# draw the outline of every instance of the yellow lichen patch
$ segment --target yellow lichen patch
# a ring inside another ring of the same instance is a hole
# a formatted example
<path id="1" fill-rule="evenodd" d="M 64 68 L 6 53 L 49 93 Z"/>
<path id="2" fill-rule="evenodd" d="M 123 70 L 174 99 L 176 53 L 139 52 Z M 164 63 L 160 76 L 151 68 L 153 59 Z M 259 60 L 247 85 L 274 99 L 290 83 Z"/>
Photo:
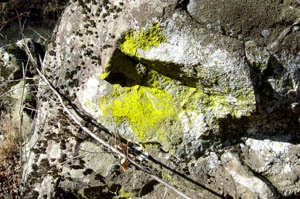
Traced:
<path id="1" fill-rule="evenodd" d="M 162 43 L 167 41 L 166 38 L 162 32 L 160 28 L 160 24 L 156 24 L 154 25 L 149 27 L 145 30 L 142 30 L 138 32 L 133 31 L 126 35 L 124 39 L 126 40 L 121 44 L 121 51 L 126 54 L 130 56 L 134 56 L 138 57 L 137 53 L 137 49 L 149 50 L 152 47 L 157 47 Z"/>
<path id="2" fill-rule="evenodd" d="M 174 186 L 178 187 L 179 186 L 179 182 L 173 179 L 168 173 L 164 172 L 162 172 L 161 176 L 162 174 L 162 179 Z"/>
<path id="3" fill-rule="evenodd" d="M 167 129 L 161 128 L 166 125 L 164 123 L 165 121 L 174 119 L 176 113 L 175 108 L 173 104 L 173 100 L 172 96 L 168 93 L 164 91 L 159 89 L 140 86 L 126 87 L 123 88 L 118 85 L 114 85 L 115 89 L 114 93 L 111 95 L 112 99 L 100 100 L 100 107 L 105 117 L 112 117 L 115 123 L 120 124 L 125 121 L 128 121 L 131 128 L 140 141 L 145 141 L 156 137 L 160 141 L 164 143 L 168 142 Z"/>
<path id="4" fill-rule="evenodd" d="M 125 189 L 121 188 L 118 193 L 118 196 L 114 197 L 114 199 L 124 198 L 129 199 L 133 198 L 133 194 L 129 192 L 124 191 L 124 190 Z"/>
<path id="5" fill-rule="evenodd" d="M 100 74 L 100 78 L 103 79 L 107 78 L 108 77 L 110 73 L 108 72 L 104 72 Z"/>

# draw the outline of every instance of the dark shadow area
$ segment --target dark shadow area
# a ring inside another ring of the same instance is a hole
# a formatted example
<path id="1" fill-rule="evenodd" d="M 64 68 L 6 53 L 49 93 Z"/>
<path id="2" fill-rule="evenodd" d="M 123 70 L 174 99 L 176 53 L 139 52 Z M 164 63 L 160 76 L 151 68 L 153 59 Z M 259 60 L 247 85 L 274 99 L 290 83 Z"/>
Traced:
<path id="1" fill-rule="evenodd" d="M 151 82 L 151 79 L 147 79 L 148 75 L 147 74 L 151 69 L 163 75 L 172 79 L 180 81 L 183 85 L 191 87 L 195 87 L 199 84 L 199 80 L 196 76 L 197 72 L 196 70 L 196 66 L 191 68 L 191 71 L 195 71 L 191 74 L 196 74 L 189 76 L 182 72 L 182 65 L 171 63 L 166 63 L 159 61 L 154 61 L 148 60 L 141 58 L 138 60 L 130 57 L 121 52 L 118 48 L 113 54 L 111 58 L 106 67 L 106 72 L 109 72 L 109 75 L 104 79 L 112 84 L 119 84 L 124 87 L 131 87 L 137 85 L 147 86 L 150 87 L 149 82 Z M 210 86 L 208 85 L 202 85 L 205 86 Z"/>
<path id="2" fill-rule="evenodd" d="M 63 189 L 58 187 L 55 192 L 55 196 L 54 197 L 58 199 L 77 199 L 79 198 L 75 196 L 77 195 L 72 194 L 74 193 L 64 191 Z"/>
<path id="3" fill-rule="evenodd" d="M 281 199 L 300 199 L 300 194 L 296 194 L 298 195 L 293 195 L 288 197 L 284 197 Z"/>
<path id="4" fill-rule="evenodd" d="M 274 90 L 268 80 L 268 78 L 278 79 L 283 78 L 281 88 L 287 88 L 292 84 L 289 77 L 285 77 L 287 71 L 274 56 L 271 56 L 266 69 L 261 73 L 256 65 L 248 63 L 250 67 L 251 75 L 251 80 L 253 84 L 256 103 L 256 111 L 248 117 L 234 118 L 230 116 L 220 120 L 220 126 L 222 138 L 222 142 L 228 145 L 232 145 L 240 142 L 240 137 L 254 137 L 257 139 L 270 139 L 275 141 L 288 142 L 294 144 L 300 144 L 300 124 L 299 120 L 300 114 L 297 110 L 291 108 L 291 104 L 298 101 L 296 94 L 291 92 L 289 93 L 285 89 L 280 90 L 280 93 Z M 282 135 L 289 135 L 290 139 L 283 138 Z M 251 131 L 254 127 L 255 131 Z"/>
<path id="5" fill-rule="evenodd" d="M 199 84 L 199 78 L 197 78 L 197 72 L 196 67 L 198 66 L 191 66 L 190 73 L 190 75 L 187 74 L 183 72 L 183 65 L 176 64 L 174 63 L 170 63 L 158 61 L 154 61 L 143 59 L 141 57 L 140 62 L 149 68 L 156 71 L 164 76 L 168 77 L 172 79 L 180 81 L 184 86 L 192 87 L 196 88 Z"/>
<path id="6" fill-rule="evenodd" d="M 178 0 L 176 4 L 176 7 L 174 8 L 179 9 L 186 11 L 187 11 L 187 5 L 189 4 L 190 0 Z"/>
<path id="7" fill-rule="evenodd" d="M 141 197 L 148 194 L 149 193 L 150 193 L 154 190 L 154 186 L 160 183 L 156 182 L 158 181 L 153 180 L 151 181 L 144 186 L 140 191 L 138 197 Z"/>
<path id="8" fill-rule="evenodd" d="M 107 186 L 101 186 L 86 188 L 84 190 L 84 195 L 88 198 L 90 199 L 99 198 L 114 199 L 112 198 L 116 197 L 116 194 L 113 193 L 118 193 L 118 192 L 121 188 L 121 186 L 119 185 L 113 184 L 108 190 Z"/>
<path id="9" fill-rule="evenodd" d="M 111 58 L 107 64 L 106 72 L 109 72 L 109 75 L 104 79 L 107 81 L 111 83 L 112 84 L 119 84 L 124 87 L 129 87 L 141 84 L 143 78 L 147 71 L 138 71 L 137 69 L 138 65 L 137 61 L 123 54 L 120 50 L 116 50 Z"/>

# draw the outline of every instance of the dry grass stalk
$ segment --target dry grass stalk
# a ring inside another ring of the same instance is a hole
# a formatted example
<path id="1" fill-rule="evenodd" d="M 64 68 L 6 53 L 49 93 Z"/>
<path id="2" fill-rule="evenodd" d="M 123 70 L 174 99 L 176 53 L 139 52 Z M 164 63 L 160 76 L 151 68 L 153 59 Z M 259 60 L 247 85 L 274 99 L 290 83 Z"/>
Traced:
<path id="1" fill-rule="evenodd" d="M 21 144 L 21 137 L 17 129 L 13 126 L 11 121 L 7 120 L 0 121 L 0 131 L 1 135 L 0 146 L 0 199 L 5 198 L 5 199 L 12 198 L 16 198 L 18 190 L 21 180 L 21 163 L 19 155 Z"/>

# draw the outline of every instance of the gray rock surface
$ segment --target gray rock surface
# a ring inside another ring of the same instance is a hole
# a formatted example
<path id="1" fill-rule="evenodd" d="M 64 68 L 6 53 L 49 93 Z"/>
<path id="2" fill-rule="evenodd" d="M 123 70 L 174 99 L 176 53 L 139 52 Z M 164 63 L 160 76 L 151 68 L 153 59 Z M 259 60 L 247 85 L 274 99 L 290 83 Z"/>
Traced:
<path id="1" fill-rule="evenodd" d="M 198 180 L 205 182 L 208 187 L 213 187 L 217 185 L 220 192 L 226 196 L 229 192 L 231 197 L 238 198 L 278 198 L 276 191 L 268 182 L 262 179 L 257 177 L 255 173 L 250 170 L 247 166 L 242 164 L 238 154 L 230 152 L 226 152 L 220 156 L 215 153 L 210 153 L 206 158 L 200 158 L 196 161 L 192 161 L 189 166 L 189 170 L 193 176 L 198 176 L 205 179 Z"/>
<path id="2" fill-rule="evenodd" d="M 298 180 L 299 176 L 299 145 L 293 144 L 293 137 L 290 135 L 284 135 L 286 136 L 274 137 L 267 137 L 264 139 L 260 139 L 246 138 L 245 143 L 241 147 L 244 153 L 244 160 L 250 168 L 260 174 L 264 175 L 269 182 L 284 196 L 288 196 L 294 193 L 299 192 L 300 185 Z"/>
<path id="3" fill-rule="evenodd" d="M 240 198 L 247 199 L 295 197 L 299 196 L 299 139 L 299 59 L 299 4 L 287 0 L 283 3 L 267 1 L 227 1 L 221 4 L 216 1 L 131 1 L 78 1 L 71 3 L 66 9 L 46 53 L 43 70 L 51 82 L 82 116 L 81 120 L 87 127 L 112 145 L 122 145 L 119 138 L 126 139 L 132 153 L 137 147 L 151 156 L 141 163 L 166 181 L 193 198 Z M 179 197 L 132 166 L 124 172 L 117 157 L 90 138 L 72 122 L 57 103 L 51 91 L 41 82 L 39 86 L 39 110 L 35 132 L 27 146 L 29 152 L 24 177 L 28 185 L 23 197 L 50 198 L 66 197 L 83 198 L 162 198 L 174 198 Z"/>

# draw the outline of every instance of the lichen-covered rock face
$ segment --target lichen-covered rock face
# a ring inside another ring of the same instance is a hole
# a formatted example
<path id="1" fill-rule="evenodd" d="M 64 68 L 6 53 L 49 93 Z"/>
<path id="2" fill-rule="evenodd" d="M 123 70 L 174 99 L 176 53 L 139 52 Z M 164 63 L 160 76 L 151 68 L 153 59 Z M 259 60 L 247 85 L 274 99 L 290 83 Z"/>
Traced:
<path id="1" fill-rule="evenodd" d="M 300 117 L 299 100 L 299 19 L 289 10 L 299 11 L 299 4 L 290 4 L 286 0 L 282 5 L 276 2 L 269 7 L 268 1 L 229 1 L 220 4 L 215 1 L 146 1 L 142 0 L 90 1 L 79 0 L 71 3 L 66 10 L 50 44 L 44 62 L 44 72 L 60 93 L 80 107 L 82 111 L 114 135 L 108 138 L 101 132 L 98 136 L 104 136 L 113 146 L 119 136 L 126 139 L 129 143 L 138 145 L 155 160 L 146 166 L 158 172 L 164 180 L 177 187 L 193 198 L 218 198 L 227 197 L 249 199 L 291 197 L 300 193 L 298 180 L 300 173 L 298 166 Z M 132 168 L 122 174 L 117 167 L 118 160 L 94 143 L 68 120 L 59 106 L 46 98 L 52 97 L 42 84 L 39 91 L 42 99 L 40 103 L 40 120 L 36 126 L 36 131 L 30 143 L 34 151 L 29 159 L 27 177 L 38 195 L 42 198 L 44 189 L 48 198 L 71 194 L 75 197 L 91 198 L 104 197 L 110 198 L 117 197 L 160 198 L 161 193 L 165 193 L 164 198 L 175 198 L 174 193 L 166 190 Z M 53 173 L 44 172 L 42 164 Z M 279 25 L 283 21 L 289 21 L 288 25 Z M 290 139 L 278 136 L 285 133 Z M 168 168 L 176 168 L 177 175 Z M 257 23 L 256 18 L 263 19 L 262 23 Z M 67 160 L 71 156 L 74 160 Z"/>
<path id="2" fill-rule="evenodd" d="M 172 151 L 172 154 L 191 157 L 195 154 L 203 153 L 206 149 L 218 144 L 210 142 L 219 139 L 206 139 L 206 143 L 203 143 L 203 137 L 211 136 L 212 132 L 219 134 L 219 120 L 230 116 L 236 118 L 249 115 L 256 110 L 254 90 L 251 80 L 249 66 L 243 58 L 242 42 L 220 36 L 211 36 L 202 28 L 192 22 L 184 13 L 176 12 L 164 20 L 148 18 L 148 24 L 140 23 L 131 25 L 119 32 L 115 31 L 115 46 L 110 49 L 114 50 L 110 56 L 104 56 L 104 67 L 98 74 L 93 76 L 87 81 L 86 86 L 78 95 L 79 100 L 84 109 L 100 122 L 112 131 L 118 130 L 121 135 L 137 143 L 155 142 L 162 146 L 163 151 Z M 109 21 L 106 26 L 116 26 L 121 18 Z M 128 18 L 126 23 L 133 24 L 136 17 L 135 13 L 132 19 Z M 102 89 L 97 88 L 107 86 Z"/>

